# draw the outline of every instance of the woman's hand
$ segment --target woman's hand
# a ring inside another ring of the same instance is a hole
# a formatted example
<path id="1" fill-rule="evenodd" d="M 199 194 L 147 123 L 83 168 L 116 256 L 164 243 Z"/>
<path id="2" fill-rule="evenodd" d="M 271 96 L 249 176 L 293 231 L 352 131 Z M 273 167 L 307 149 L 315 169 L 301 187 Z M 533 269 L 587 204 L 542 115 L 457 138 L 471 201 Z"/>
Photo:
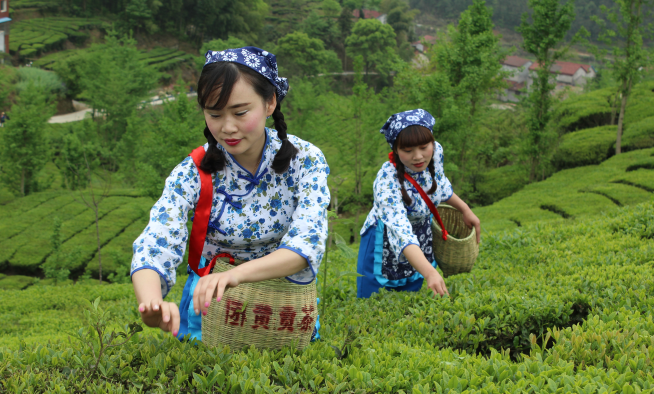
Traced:
<path id="1" fill-rule="evenodd" d="M 445 285 L 444 280 L 440 274 L 434 269 L 425 279 L 429 288 L 434 292 L 434 296 L 438 295 L 443 296 L 446 294 L 449 295 L 449 293 Z"/>
<path id="2" fill-rule="evenodd" d="M 216 292 L 216 302 L 220 301 L 226 288 L 230 287 L 230 288 L 238 286 L 242 281 L 237 271 L 233 269 L 220 273 L 210 274 L 200 278 L 194 290 L 193 299 L 194 310 L 197 316 L 200 312 L 206 316 L 214 292 Z"/>
<path id="3" fill-rule="evenodd" d="M 476 238 L 478 245 L 480 242 L 480 221 L 476 215 L 469 209 L 467 209 L 463 214 L 463 220 L 467 227 L 470 228 L 474 227 L 476 231 Z"/>
<path id="4" fill-rule="evenodd" d="M 168 332 L 172 332 L 172 335 L 177 336 L 180 324 L 180 315 L 178 307 L 175 303 L 170 302 L 166 302 L 161 299 L 155 299 L 147 303 L 141 303 L 139 306 L 139 311 L 143 322 L 149 327 L 158 327 L 164 331 Z"/>

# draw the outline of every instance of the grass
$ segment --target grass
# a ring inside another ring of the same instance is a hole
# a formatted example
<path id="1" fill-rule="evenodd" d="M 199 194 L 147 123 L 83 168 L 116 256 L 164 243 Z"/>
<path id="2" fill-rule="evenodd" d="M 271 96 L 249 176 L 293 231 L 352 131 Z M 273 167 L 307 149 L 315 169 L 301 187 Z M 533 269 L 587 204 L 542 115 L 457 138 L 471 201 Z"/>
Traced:
<path id="1" fill-rule="evenodd" d="M 648 166 L 654 167 L 654 149 L 645 149 L 621 154 L 613 157 L 598 165 L 581 167 L 561 171 L 544 181 L 528 185 L 513 195 L 489 206 L 473 209 L 481 220 L 483 231 L 497 231 L 515 228 L 518 224 L 523 225 L 534 222 L 565 221 L 562 215 L 544 207 L 555 207 L 573 219 L 615 210 L 617 205 L 613 200 L 617 201 L 623 206 L 652 200 L 653 195 L 644 188 L 654 189 L 654 172 Z M 626 171 L 631 168 L 639 168 L 632 171 Z"/>

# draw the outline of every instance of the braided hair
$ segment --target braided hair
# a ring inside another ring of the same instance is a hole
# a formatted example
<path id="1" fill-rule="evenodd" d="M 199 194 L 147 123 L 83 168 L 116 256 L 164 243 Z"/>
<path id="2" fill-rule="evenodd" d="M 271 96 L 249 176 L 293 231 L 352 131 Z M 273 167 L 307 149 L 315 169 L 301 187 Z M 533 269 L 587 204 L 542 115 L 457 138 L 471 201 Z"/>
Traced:
<path id="1" fill-rule="evenodd" d="M 393 145 L 393 154 L 395 158 L 396 171 L 396 175 L 400 185 L 403 203 L 408 206 L 412 205 L 412 200 L 408 194 L 405 187 L 405 174 L 406 170 L 404 165 L 399 158 L 398 149 L 407 148 L 424 145 L 434 141 L 433 135 L 426 127 L 417 125 L 411 125 L 400 132 Z M 426 194 L 432 194 L 436 192 L 437 188 L 437 183 L 435 180 L 435 166 L 433 158 L 430 158 L 428 168 L 432 181 L 432 185 Z"/>
<path id="2" fill-rule="evenodd" d="M 276 94 L 276 89 L 269 81 L 255 71 L 246 66 L 231 62 L 217 62 L 206 65 L 203 69 L 198 82 L 198 104 L 204 109 L 220 110 L 227 105 L 234 85 L 241 77 L 250 83 L 256 93 L 266 102 L 270 102 Z M 287 128 L 281 108 L 281 104 L 278 100 L 276 107 L 272 115 L 278 137 L 282 141 L 282 145 L 273 159 L 272 169 L 277 173 L 283 173 L 288 169 L 291 160 L 296 157 L 298 150 L 287 138 Z M 211 173 L 223 170 L 225 165 L 225 156 L 205 122 L 204 136 L 207 140 L 209 147 L 200 165 L 201 170 Z M 215 100 L 212 106 L 208 105 Z"/>

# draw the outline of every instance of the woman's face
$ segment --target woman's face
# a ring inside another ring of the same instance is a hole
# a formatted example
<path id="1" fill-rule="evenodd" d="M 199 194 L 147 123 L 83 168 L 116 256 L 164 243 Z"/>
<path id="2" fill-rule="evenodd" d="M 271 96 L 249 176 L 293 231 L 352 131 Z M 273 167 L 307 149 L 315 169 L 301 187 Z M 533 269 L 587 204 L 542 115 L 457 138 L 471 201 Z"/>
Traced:
<path id="1" fill-rule="evenodd" d="M 432 158 L 434 149 L 434 142 L 428 142 L 427 144 L 409 147 L 398 148 L 397 152 L 400 160 L 404 165 L 407 168 L 415 172 L 417 172 L 425 170 L 429 164 Z"/>
<path id="2" fill-rule="evenodd" d="M 211 133 L 218 143 L 238 161 L 242 164 L 254 160 L 259 161 L 265 142 L 265 126 L 266 118 L 274 112 L 276 105 L 275 97 L 269 103 L 265 103 L 262 98 L 254 90 L 252 86 L 246 79 L 241 77 L 234 83 L 231 94 L 227 103 L 223 109 L 217 110 L 205 108 L 203 111 L 207 125 Z M 214 105 L 210 101 L 207 106 Z"/>

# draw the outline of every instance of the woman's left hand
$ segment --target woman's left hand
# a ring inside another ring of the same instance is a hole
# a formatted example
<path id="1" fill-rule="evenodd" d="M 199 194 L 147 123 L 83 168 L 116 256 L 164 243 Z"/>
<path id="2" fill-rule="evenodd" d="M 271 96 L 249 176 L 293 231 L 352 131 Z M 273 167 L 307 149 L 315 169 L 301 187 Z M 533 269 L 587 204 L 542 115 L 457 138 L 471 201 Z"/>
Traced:
<path id="1" fill-rule="evenodd" d="M 476 231 L 476 238 L 478 245 L 480 242 L 480 221 L 476 215 L 471 211 L 473 210 L 468 209 L 467 211 L 463 213 L 463 220 L 467 227 L 470 228 L 474 227 Z"/>
<path id="2" fill-rule="evenodd" d="M 230 288 L 238 286 L 241 282 L 237 272 L 233 270 L 207 275 L 199 279 L 193 295 L 193 304 L 196 315 L 201 313 L 206 316 L 212 297 L 216 291 L 216 302 L 220 301 L 226 288 Z"/>

